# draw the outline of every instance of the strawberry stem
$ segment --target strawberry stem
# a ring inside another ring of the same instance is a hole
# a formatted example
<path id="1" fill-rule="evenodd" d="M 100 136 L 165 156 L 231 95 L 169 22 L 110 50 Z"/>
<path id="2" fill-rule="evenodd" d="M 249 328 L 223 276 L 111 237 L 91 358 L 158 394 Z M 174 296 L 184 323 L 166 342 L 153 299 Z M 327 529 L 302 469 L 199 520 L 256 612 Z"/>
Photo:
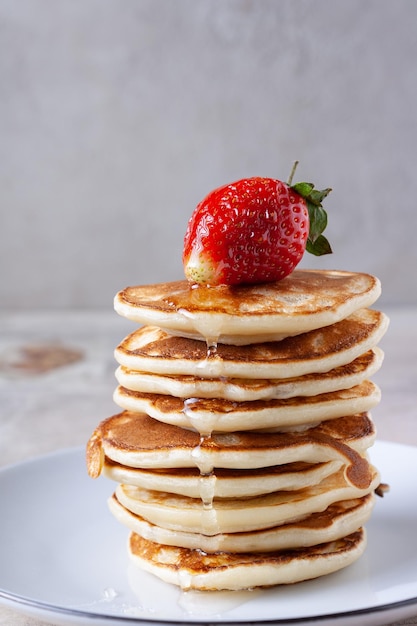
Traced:
<path id="1" fill-rule="evenodd" d="M 295 172 L 300 161 L 296 160 L 293 165 L 287 182 L 288 186 L 291 186 Z"/>

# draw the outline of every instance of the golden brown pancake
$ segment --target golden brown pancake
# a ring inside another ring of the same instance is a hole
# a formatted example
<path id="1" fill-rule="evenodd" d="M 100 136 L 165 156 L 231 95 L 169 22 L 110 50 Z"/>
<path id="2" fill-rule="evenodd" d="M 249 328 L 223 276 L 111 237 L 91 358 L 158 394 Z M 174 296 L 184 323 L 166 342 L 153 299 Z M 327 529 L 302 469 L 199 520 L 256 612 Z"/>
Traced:
<path id="1" fill-rule="evenodd" d="M 327 270 L 297 270 L 280 282 L 246 286 L 227 286 L 209 287 L 192 285 L 186 280 L 168 283 L 127 287 L 116 295 L 114 303 L 116 311 L 121 315 L 142 325 L 154 325 L 176 334 L 198 338 L 209 342 L 239 345 L 279 340 L 333 324 L 345 318 L 358 309 L 371 306 L 379 296 L 381 289 L 378 279 L 367 274 Z"/>
<path id="2" fill-rule="evenodd" d="M 143 489 L 129 485 L 117 485 L 116 498 L 126 509 L 155 525 L 174 531 L 195 533 L 211 536 L 224 533 L 252 532 L 303 519 L 314 513 L 322 511 L 336 502 L 364 496 L 373 492 L 380 482 L 380 478 L 376 469 L 371 466 L 371 482 L 365 487 L 359 488 L 348 483 L 342 469 L 325 479 L 320 483 L 302 490 L 287 492 L 276 492 L 252 498 L 217 499 L 207 505 L 199 498 L 193 498 Z"/>
<path id="3" fill-rule="evenodd" d="M 292 378 L 312 373 L 325 373 L 333 369 L 350 363 L 376 346 L 388 328 L 388 319 L 383 313 L 370 309 L 360 309 L 343 320 L 332 325 L 279 341 L 241 346 L 218 344 L 216 350 L 212 350 L 208 353 L 206 344 L 200 341 L 173 336 L 154 326 L 143 327 L 126 337 L 116 349 L 115 357 L 118 362 L 130 370 L 167 375 L 189 375 L 206 378 L 224 377 L 228 378 L 273 379 Z"/>
<path id="4" fill-rule="evenodd" d="M 379 369 L 383 360 L 383 351 L 375 347 L 348 364 L 331 370 L 325 373 L 308 374 L 294 378 L 278 379 L 214 378 L 203 378 L 195 376 L 173 375 L 161 375 L 131 370 L 121 366 L 116 370 L 116 378 L 120 385 L 126 389 L 139 392 L 160 394 L 183 398 L 214 398 L 225 399 L 236 402 L 244 402 L 256 400 L 284 399 L 300 396 L 311 396 L 351 388 L 358 385 L 375 374 Z"/>
<path id="5" fill-rule="evenodd" d="M 168 492 L 195 498 L 229 498 L 234 497 L 243 498 L 255 496 L 276 491 L 287 491 L 303 489 L 316 484 L 337 471 L 342 465 L 342 461 L 330 461 L 322 463 L 305 463 L 301 462 L 269 467 L 246 470 L 218 468 L 212 473 L 208 475 L 201 475 L 197 467 L 191 468 L 149 469 L 126 467 L 105 457 L 102 474 L 116 482 L 140 487 L 145 489 Z"/>
<path id="6" fill-rule="evenodd" d="M 116 519 L 125 526 L 145 539 L 164 545 L 184 547 L 190 549 L 198 549 L 208 553 L 221 552 L 267 552 L 315 545 L 339 539 L 354 532 L 368 521 L 374 506 L 375 496 L 371 493 L 363 497 L 333 503 L 323 511 L 313 513 L 302 520 L 294 521 L 269 528 L 260 530 L 235 533 L 220 533 L 210 536 L 203 534 L 167 529 L 151 523 L 142 517 L 131 512 L 118 501 L 116 494 L 111 497 L 108 502 L 110 510 Z"/>
<path id="7" fill-rule="evenodd" d="M 370 410 L 380 401 L 380 389 L 370 381 L 365 381 L 358 386 L 348 389 L 307 397 L 298 397 L 281 400 L 262 400 L 247 402 L 235 402 L 218 398 L 195 398 L 185 399 L 159 394 L 149 394 L 132 391 L 119 387 L 115 390 L 114 400 L 121 408 L 135 412 L 143 412 L 162 422 L 185 428 L 192 428 L 203 434 L 214 432 L 232 432 L 236 430 L 266 430 L 270 432 L 310 426 L 322 421 Z"/>
<path id="8" fill-rule="evenodd" d="M 157 544 L 141 537 L 135 533 L 130 535 L 129 550 L 132 561 L 140 567 L 167 582 L 178 585 L 183 589 L 214 590 L 237 590 L 293 583 L 318 577 L 337 571 L 355 562 L 364 552 L 366 545 L 366 535 L 364 530 L 360 529 L 345 538 L 311 547 L 260 553 L 252 552 L 233 554 L 226 552 L 207 554 L 199 550 L 194 550 Z"/>
<path id="9" fill-rule="evenodd" d="M 334 460 L 347 464 L 346 474 L 347 480 L 359 488 L 366 488 L 372 480 L 372 473 L 368 463 L 362 456 L 373 443 L 376 435 L 373 423 L 367 414 L 352 415 L 325 422 L 304 432 L 278 433 L 239 432 L 214 434 L 208 438 L 202 438 L 195 432 L 159 422 L 146 415 L 126 411 L 103 421 L 94 432 L 87 445 L 87 462 L 90 475 L 95 478 L 101 474 L 105 457 L 126 466 L 153 469 L 158 468 L 197 467 L 204 473 L 210 473 L 214 468 L 249 469 L 279 465 L 296 462 L 319 463 Z"/>

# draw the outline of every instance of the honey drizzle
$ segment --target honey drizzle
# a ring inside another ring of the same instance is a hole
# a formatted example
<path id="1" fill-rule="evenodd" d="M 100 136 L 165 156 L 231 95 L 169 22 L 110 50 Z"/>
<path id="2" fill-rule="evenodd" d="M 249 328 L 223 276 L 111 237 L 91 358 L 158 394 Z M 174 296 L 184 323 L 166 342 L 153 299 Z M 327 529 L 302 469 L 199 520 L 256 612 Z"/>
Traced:
<path id="1" fill-rule="evenodd" d="M 211 438 L 212 434 L 216 427 L 217 418 L 213 412 L 213 419 L 208 423 L 202 425 L 200 421 L 194 417 L 193 409 L 199 402 L 199 398 L 188 398 L 184 400 L 183 411 L 189 421 L 190 425 L 200 434 L 199 444 L 192 450 L 191 455 L 200 473 L 198 485 L 199 485 L 199 496 L 202 503 L 201 521 L 202 531 L 204 534 L 211 535 L 219 533 L 220 529 L 217 517 L 217 513 L 214 504 L 216 476 L 214 472 L 214 469 L 202 452 L 202 448 L 205 442 Z M 206 356 L 200 367 L 205 368 L 210 360 L 217 357 L 217 350 L 218 344 L 217 339 L 210 339 L 206 338 Z"/>

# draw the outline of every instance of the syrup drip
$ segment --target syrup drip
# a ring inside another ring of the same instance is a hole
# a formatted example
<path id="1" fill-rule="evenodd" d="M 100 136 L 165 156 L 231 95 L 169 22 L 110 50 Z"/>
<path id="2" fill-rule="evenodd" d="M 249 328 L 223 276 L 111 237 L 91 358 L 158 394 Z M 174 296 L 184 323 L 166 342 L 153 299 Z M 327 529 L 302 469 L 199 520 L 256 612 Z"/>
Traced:
<path id="1" fill-rule="evenodd" d="M 221 335 L 221 324 L 217 323 L 213 323 L 213 320 L 209 320 L 209 322 L 205 322 L 201 320 L 191 312 L 182 308 L 178 308 L 178 312 L 185 317 L 192 320 L 193 326 L 196 333 L 200 335 L 202 339 L 205 339 L 208 347 L 217 347 L 217 344 Z"/>
<path id="2" fill-rule="evenodd" d="M 250 589 L 239 591 L 212 591 L 208 593 L 199 591 L 182 589 L 178 603 L 181 608 L 189 615 L 194 616 L 201 616 L 214 615 L 219 616 L 263 595 L 267 594 L 267 590 L 258 588 L 256 589 Z"/>
<path id="3" fill-rule="evenodd" d="M 197 364 L 197 368 L 201 373 L 204 378 L 216 378 L 221 376 L 224 371 L 224 365 L 222 360 L 218 354 L 218 343 L 217 339 L 211 339 L 213 340 L 206 339 L 206 353 L 204 358 Z"/>
<path id="4" fill-rule="evenodd" d="M 198 408 L 200 402 L 200 398 L 189 398 L 184 400 L 183 405 L 183 412 L 187 419 L 190 427 L 201 435 L 209 439 L 215 429 L 218 421 L 218 418 L 215 413 L 211 414 L 211 419 L 207 420 L 203 423 L 201 418 L 195 416 L 194 409 Z"/>
<path id="5" fill-rule="evenodd" d="M 206 440 L 210 437 L 206 435 L 201 435 L 199 443 L 191 452 L 191 456 L 200 472 L 201 475 L 210 475 L 213 471 L 213 467 L 211 462 L 204 453 L 203 446 Z"/>
<path id="6" fill-rule="evenodd" d="M 207 354 L 206 358 L 207 360 L 211 358 L 212 357 L 216 357 L 217 355 L 218 344 L 217 340 L 213 341 L 210 341 L 212 342 L 207 341 Z"/>
<path id="7" fill-rule="evenodd" d="M 191 455 L 200 472 L 198 484 L 199 488 L 199 496 L 202 503 L 201 518 L 201 533 L 208 535 L 213 535 L 219 532 L 219 526 L 216 509 L 213 505 L 215 493 L 215 489 L 216 477 L 214 473 L 214 469 L 210 462 L 204 454 L 203 447 L 205 441 L 211 437 L 211 434 L 202 434 L 200 438 L 199 444 L 192 450 Z"/>
<path id="8" fill-rule="evenodd" d="M 191 427 L 200 434 L 199 444 L 192 450 L 191 455 L 200 473 L 198 485 L 199 487 L 199 496 L 202 502 L 201 525 L 203 534 L 212 535 L 220 532 L 216 509 L 213 505 L 215 494 L 215 488 L 216 478 L 213 467 L 204 452 L 203 446 L 205 442 L 211 438 L 213 432 L 216 428 L 218 418 L 214 412 L 210 420 L 202 424 L 201 419 L 195 418 L 193 409 L 198 406 L 200 398 L 189 398 L 184 400 L 183 411 L 187 418 Z M 209 341 L 207 338 L 206 343 L 207 347 L 206 358 L 201 362 L 200 367 L 204 368 L 209 364 L 210 360 L 217 357 L 217 340 Z"/>

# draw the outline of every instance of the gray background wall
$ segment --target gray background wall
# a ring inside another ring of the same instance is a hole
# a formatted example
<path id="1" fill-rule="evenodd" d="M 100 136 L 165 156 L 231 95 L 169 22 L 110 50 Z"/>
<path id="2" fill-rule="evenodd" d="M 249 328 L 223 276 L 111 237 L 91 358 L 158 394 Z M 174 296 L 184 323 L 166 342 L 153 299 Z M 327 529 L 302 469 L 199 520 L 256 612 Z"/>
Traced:
<path id="1" fill-rule="evenodd" d="M 377 274 L 383 282 L 385 304 L 417 304 L 416 188 L 417 136 L 417 2 L 411 0 L 141 0 L 0 0 L 0 304 L 2 309 L 55 308 L 111 308 L 114 292 L 128 284 L 163 281 L 182 277 L 181 252 L 186 223 L 195 205 L 214 187 L 245 176 L 264 175 L 287 179 L 293 160 L 300 159 L 297 180 L 310 179 L 320 187 L 334 187 L 327 201 L 329 230 L 335 254 L 327 260 L 305 257 L 302 265 L 366 271 Z"/>

